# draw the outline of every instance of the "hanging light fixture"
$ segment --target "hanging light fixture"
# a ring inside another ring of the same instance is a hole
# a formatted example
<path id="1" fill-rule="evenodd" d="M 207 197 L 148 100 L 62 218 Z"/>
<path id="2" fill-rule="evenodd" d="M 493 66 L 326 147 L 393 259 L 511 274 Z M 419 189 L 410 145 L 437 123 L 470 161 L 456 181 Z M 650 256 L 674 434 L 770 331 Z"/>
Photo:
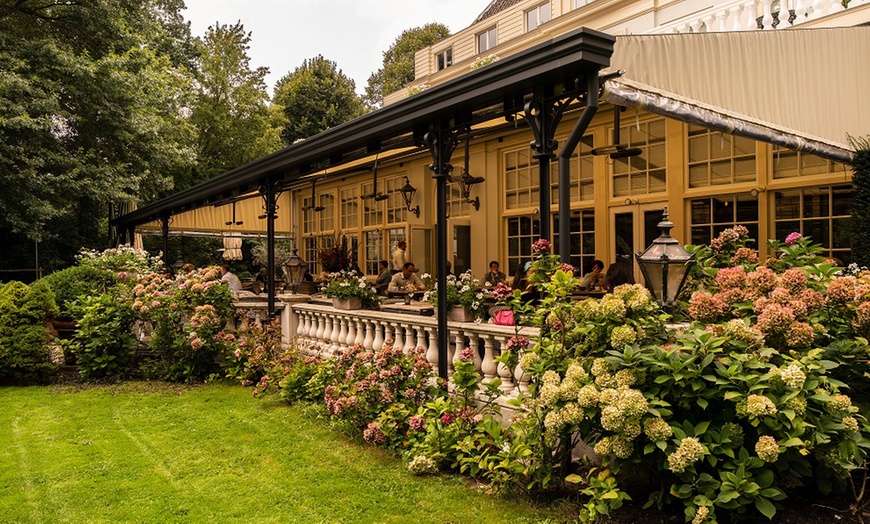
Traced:
<path id="1" fill-rule="evenodd" d="M 626 158 L 640 155 L 644 152 L 639 148 L 630 148 L 625 144 L 620 144 L 620 114 L 624 107 L 614 105 L 614 115 L 613 144 L 592 149 L 591 153 L 596 156 L 607 155 L 612 159 Z"/>
<path id="2" fill-rule="evenodd" d="M 464 166 L 462 174 L 456 181 L 459 183 L 461 196 L 462 198 L 474 207 L 474 209 L 479 211 L 480 205 L 479 195 L 473 200 L 469 197 L 473 185 L 485 182 L 485 177 L 474 177 L 469 172 L 469 152 L 470 136 L 467 136 L 465 143 L 465 153 Z"/>
<path id="3" fill-rule="evenodd" d="M 662 220 L 658 225 L 662 232 L 643 253 L 637 253 L 636 258 L 644 278 L 647 287 L 653 295 L 658 304 L 664 307 L 673 305 L 683 286 L 690 270 L 695 261 L 693 255 L 683 248 L 669 233 L 675 225 L 669 220 L 668 207 L 664 207 Z"/>
<path id="4" fill-rule="evenodd" d="M 410 183 L 409 178 L 405 175 L 405 184 L 400 190 L 406 205 L 408 211 L 415 214 L 418 219 L 420 215 L 420 209 L 419 205 L 412 209 L 411 205 L 415 194 L 417 190 Z"/>
<path id="5" fill-rule="evenodd" d="M 379 193 L 378 188 L 377 180 L 378 166 L 378 157 L 379 153 L 376 153 L 375 161 L 373 167 L 373 190 L 371 194 L 362 196 L 363 199 L 367 199 L 371 198 L 377 202 L 385 200 L 390 197 L 386 194 Z"/>
<path id="6" fill-rule="evenodd" d="M 238 226 L 243 225 L 243 221 L 239 220 L 236 220 L 236 201 L 232 201 L 232 220 L 230 221 L 225 222 L 225 225 L 230 226 L 234 225 Z"/>
<path id="7" fill-rule="evenodd" d="M 319 206 L 315 205 L 316 201 L 316 179 L 312 179 L 312 188 L 311 201 L 311 205 L 302 207 L 302 210 L 306 211 L 311 210 L 315 212 L 321 212 L 326 208 L 323 206 Z"/>

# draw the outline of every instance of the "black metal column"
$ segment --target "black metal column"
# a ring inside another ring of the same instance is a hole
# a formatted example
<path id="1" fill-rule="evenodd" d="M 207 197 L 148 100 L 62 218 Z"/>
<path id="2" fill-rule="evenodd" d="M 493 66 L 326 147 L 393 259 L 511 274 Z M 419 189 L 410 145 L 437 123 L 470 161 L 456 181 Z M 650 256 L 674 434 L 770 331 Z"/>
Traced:
<path id="1" fill-rule="evenodd" d="M 586 106 L 577 121 L 558 156 L 559 198 L 560 205 L 558 209 L 559 229 L 560 234 L 559 255 L 562 262 L 570 263 L 570 158 L 597 111 L 599 106 L 598 93 L 599 87 L 598 70 L 587 72 Z"/>
<path id="2" fill-rule="evenodd" d="M 169 230 L 171 218 L 170 214 L 164 214 L 161 218 L 161 225 L 163 245 L 163 260 L 166 267 L 170 267 L 169 253 L 168 255 L 169 247 Z"/>
<path id="3" fill-rule="evenodd" d="M 275 220 L 277 217 L 277 200 L 280 195 L 276 184 L 268 180 L 264 185 L 260 186 L 259 191 L 264 200 L 264 208 L 267 221 L 267 275 L 268 311 L 270 318 L 274 318 L 275 314 L 275 283 L 274 279 L 275 271 Z"/>
<path id="4" fill-rule="evenodd" d="M 433 161 L 429 167 L 436 182 L 436 212 L 437 218 L 436 241 L 436 270 L 437 276 L 436 287 L 439 299 L 437 306 L 438 371 L 439 377 L 446 380 L 448 376 L 448 351 L 449 335 L 447 323 L 447 303 L 445 299 L 447 295 L 447 268 L 446 264 L 448 255 L 447 234 L 447 183 L 453 167 L 449 162 L 457 143 L 457 131 L 442 129 L 439 125 L 434 127 L 423 137 L 429 148 Z"/>

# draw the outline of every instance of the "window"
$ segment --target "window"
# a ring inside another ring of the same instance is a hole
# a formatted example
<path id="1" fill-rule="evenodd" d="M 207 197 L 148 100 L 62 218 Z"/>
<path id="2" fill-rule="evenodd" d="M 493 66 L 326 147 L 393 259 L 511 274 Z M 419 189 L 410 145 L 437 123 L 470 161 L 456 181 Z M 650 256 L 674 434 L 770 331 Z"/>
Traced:
<path id="1" fill-rule="evenodd" d="M 319 205 L 324 208 L 319 212 L 320 220 L 320 231 L 329 231 L 334 229 L 335 207 L 335 196 L 331 193 L 324 193 L 319 195 Z"/>
<path id="2" fill-rule="evenodd" d="M 317 265 L 318 259 L 317 242 L 315 237 L 308 237 L 304 239 L 304 256 L 308 266 L 309 273 L 313 274 L 317 273 Z"/>
<path id="3" fill-rule="evenodd" d="M 773 178 L 778 179 L 842 172 L 846 170 L 846 165 L 831 161 L 815 155 L 791 150 L 780 146 L 774 146 L 773 153 Z"/>
<path id="4" fill-rule="evenodd" d="M 399 241 L 407 240 L 405 228 L 392 228 L 387 230 L 387 235 L 389 250 L 387 257 L 390 261 L 394 251 L 397 249 Z M 411 261 L 407 257 L 406 253 L 406 262 Z"/>
<path id="5" fill-rule="evenodd" d="M 485 52 L 497 45 L 497 31 L 496 27 L 493 27 L 484 32 L 477 34 L 477 50 L 478 54 Z"/>
<path id="6" fill-rule="evenodd" d="M 340 192 L 341 229 L 358 228 L 359 199 L 357 193 L 357 188 L 353 188 L 343 189 Z"/>
<path id="7" fill-rule="evenodd" d="M 592 3 L 595 0 L 574 0 L 574 8 L 576 9 Z"/>
<path id="8" fill-rule="evenodd" d="M 453 65 L 453 61 L 452 48 L 451 48 L 436 54 L 436 71 L 442 70 Z"/>
<path id="9" fill-rule="evenodd" d="M 470 215 L 470 210 L 471 206 L 466 199 L 462 199 L 460 184 L 457 182 L 449 182 L 447 186 L 447 213 L 448 217 L 453 218 L 466 217 Z"/>
<path id="10" fill-rule="evenodd" d="M 701 187 L 756 181 L 756 166 L 755 141 L 750 139 L 710 130 L 699 126 L 690 125 L 688 135 L 689 187 Z"/>
<path id="11" fill-rule="evenodd" d="M 532 244 L 539 238 L 540 232 L 540 223 L 538 219 L 532 216 L 522 216 L 518 217 L 512 217 L 507 219 L 508 261 L 508 267 L 509 275 L 514 275 L 521 264 L 531 260 L 532 254 Z"/>
<path id="12" fill-rule="evenodd" d="M 662 192 L 666 191 L 666 182 L 665 119 L 658 119 L 634 125 L 628 125 L 620 128 L 621 141 L 632 148 L 638 148 L 642 149 L 642 154 L 632 157 L 615 159 L 612 166 L 613 174 L 613 196 L 617 197 Z"/>
<path id="13" fill-rule="evenodd" d="M 404 176 L 386 180 L 384 184 L 386 193 L 389 197 L 386 201 L 387 213 L 387 223 L 392 224 L 407 221 L 407 216 L 408 212 L 401 189 L 404 185 Z"/>
<path id="14" fill-rule="evenodd" d="M 378 264 L 383 257 L 382 250 L 382 234 L 381 230 L 365 231 L 365 271 L 367 275 L 379 275 Z"/>
<path id="15" fill-rule="evenodd" d="M 849 213 L 852 202 L 853 193 L 850 185 L 841 185 L 779 191 L 775 192 L 775 235 L 778 240 L 783 241 L 789 233 L 796 231 L 811 238 L 813 242 L 823 245 L 823 255 L 838 259 L 845 265 L 851 262 L 850 238 L 851 232 L 851 217 Z"/>
<path id="16" fill-rule="evenodd" d="M 590 134 L 582 138 L 570 161 L 570 193 L 572 202 L 594 200 L 593 162 L 593 157 L 591 153 L 593 144 L 593 138 Z M 557 205 L 559 201 L 558 188 L 558 162 L 551 162 L 551 183 L 552 187 L 551 196 L 552 203 Z"/>
<path id="17" fill-rule="evenodd" d="M 505 209 L 522 209 L 536 206 L 539 201 L 538 165 L 531 166 L 531 150 L 528 147 L 505 154 L 506 196 Z"/>
<path id="18" fill-rule="evenodd" d="M 724 230 L 739 224 L 745 226 L 749 231 L 749 236 L 758 241 L 758 199 L 747 194 L 698 199 L 691 200 L 691 244 L 696 245 L 708 244 Z"/>
<path id="19" fill-rule="evenodd" d="M 303 233 L 311 233 L 315 231 L 315 213 L 313 210 L 313 197 L 304 197 L 302 200 L 302 213 Z"/>
<path id="20" fill-rule="evenodd" d="M 525 12 L 526 24 L 526 31 L 528 32 L 533 30 L 550 20 L 550 12 L 551 10 L 549 1 L 546 3 L 538 6 L 530 10 Z"/>
<path id="21" fill-rule="evenodd" d="M 363 200 L 363 219 L 364 226 L 378 226 L 383 224 L 383 201 L 378 201 L 371 197 L 373 190 L 373 184 L 365 184 L 362 186 Z"/>
<path id="22" fill-rule="evenodd" d="M 595 259 L 594 211 L 590 209 L 572 212 L 570 219 L 570 264 L 584 274 Z M 560 242 L 558 214 L 552 214 L 554 236 L 553 251 L 558 254 Z"/>

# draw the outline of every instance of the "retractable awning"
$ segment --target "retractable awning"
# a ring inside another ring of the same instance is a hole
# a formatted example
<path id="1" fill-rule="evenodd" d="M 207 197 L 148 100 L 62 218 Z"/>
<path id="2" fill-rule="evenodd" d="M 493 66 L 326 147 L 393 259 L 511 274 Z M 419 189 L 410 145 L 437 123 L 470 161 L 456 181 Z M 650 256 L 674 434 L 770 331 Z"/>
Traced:
<path id="1" fill-rule="evenodd" d="M 625 70 L 624 76 L 606 82 L 604 101 L 618 105 L 637 108 L 686 122 L 819 155 L 840 162 L 851 162 L 852 150 L 848 137 L 870 135 L 870 99 L 865 93 L 870 79 L 870 27 L 618 36 L 612 60 L 613 68 Z"/>

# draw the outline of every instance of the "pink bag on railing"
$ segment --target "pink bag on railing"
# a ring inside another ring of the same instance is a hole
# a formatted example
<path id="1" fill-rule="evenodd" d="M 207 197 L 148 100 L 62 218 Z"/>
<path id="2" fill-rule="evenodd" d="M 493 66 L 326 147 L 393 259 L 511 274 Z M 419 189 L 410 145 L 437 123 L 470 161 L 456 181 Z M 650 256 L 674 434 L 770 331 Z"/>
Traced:
<path id="1" fill-rule="evenodd" d="M 510 310 L 505 309 L 496 312 L 493 317 L 493 323 L 497 325 L 510 326 L 514 326 L 515 322 L 513 312 Z"/>

